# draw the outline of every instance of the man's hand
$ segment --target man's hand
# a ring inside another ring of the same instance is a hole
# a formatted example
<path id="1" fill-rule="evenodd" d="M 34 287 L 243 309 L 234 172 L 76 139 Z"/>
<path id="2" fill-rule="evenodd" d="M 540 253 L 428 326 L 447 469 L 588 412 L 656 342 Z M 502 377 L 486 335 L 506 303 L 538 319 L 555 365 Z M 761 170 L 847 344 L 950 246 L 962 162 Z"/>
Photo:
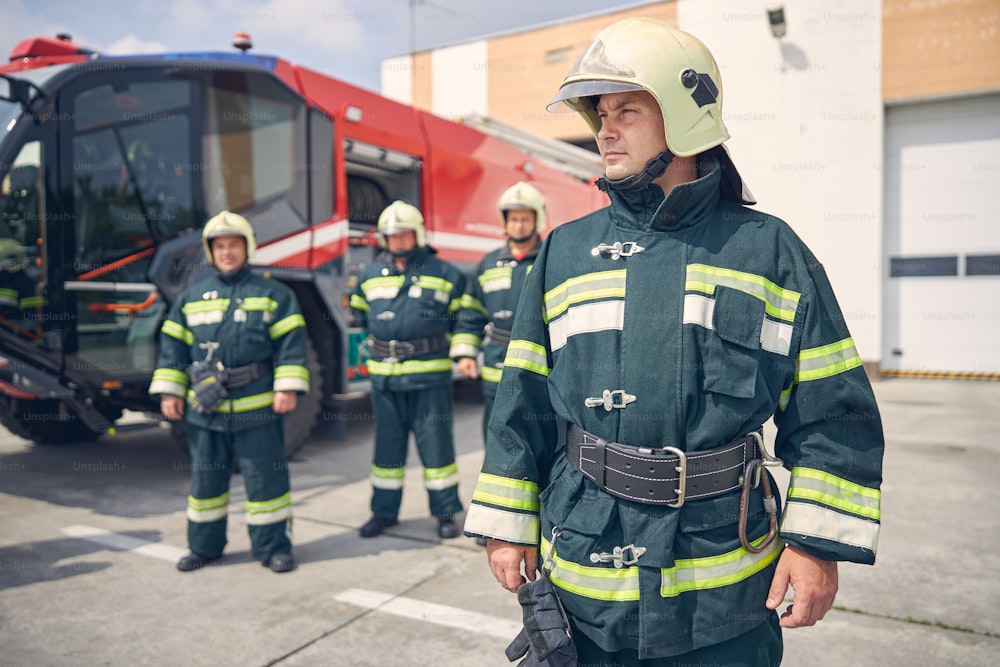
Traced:
<path id="1" fill-rule="evenodd" d="M 794 602 L 780 615 L 780 625 L 785 628 L 794 628 L 811 626 L 824 617 L 826 613 L 833 605 L 838 588 L 838 575 L 837 562 L 823 560 L 809 554 L 793 546 L 786 546 L 778 562 L 766 603 L 768 609 L 777 609 L 783 600 L 790 584 L 794 591 Z"/>
<path id="2" fill-rule="evenodd" d="M 163 395 L 161 398 L 161 404 L 160 406 L 161 412 L 168 420 L 175 421 L 182 419 L 184 410 L 184 399 L 180 397 L 171 395 Z"/>
<path id="3" fill-rule="evenodd" d="M 491 570 L 502 587 L 511 592 L 516 593 L 519 587 L 527 581 L 533 581 L 537 578 L 538 562 L 538 554 L 537 547 L 514 544 L 493 539 L 489 539 L 487 543 L 487 553 Z M 522 561 L 524 565 L 524 575 L 521 569 Z"/>
<path id="4" fill-rule="evenodd" d="M 478 376 L 477 360 L 470 357 L 461 357 L 456 361 L 458 369 L 464 377 L 471 379 L 476 379 Z"/>
<path id="5" fill-rule="evenodd" d="M 297 393 L 293 391 L 279 391 L 274 393 L 273 404 L 273 411 L 277 414 L 285 414 L 294 411 L 297 405 Z"/>

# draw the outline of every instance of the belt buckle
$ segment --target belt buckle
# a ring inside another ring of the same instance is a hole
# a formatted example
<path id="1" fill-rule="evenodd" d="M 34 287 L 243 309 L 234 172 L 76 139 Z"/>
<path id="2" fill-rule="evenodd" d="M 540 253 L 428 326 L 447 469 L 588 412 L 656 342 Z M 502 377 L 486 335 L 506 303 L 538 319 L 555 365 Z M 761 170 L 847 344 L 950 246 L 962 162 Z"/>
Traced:
<path id="1" fill-rule="evenodd" d="M 677 500 L 671 503 L 666 503 L 666 506 L 673 508 L 680 508 L 685 504 L 686 491 L 687 459 L 685 452 L 673 446 L 664 446 L 658 450 L 669 453 L 678 457 L 678 465 L 674 468 L 679 474 L 677 490 Z"/>

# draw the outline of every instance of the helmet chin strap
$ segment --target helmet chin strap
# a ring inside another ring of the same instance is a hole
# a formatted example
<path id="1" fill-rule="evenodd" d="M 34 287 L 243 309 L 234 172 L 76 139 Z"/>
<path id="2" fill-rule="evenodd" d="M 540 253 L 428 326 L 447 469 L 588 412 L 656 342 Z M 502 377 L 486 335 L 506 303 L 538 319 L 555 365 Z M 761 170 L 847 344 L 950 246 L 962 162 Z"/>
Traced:
<path id="1" fill-rule="evenodd" d="M 534 238 L 537 232 L 533 232 L 526 236 L 520 237 L 516 237 L 508 235 L 509 240 L 515 243 L 524 243 Z"/>
<path id="2" fill-rule="evenodd" d="M 668 149 L 648 161 L 644 169 L 640 173 L 631 175 L 624 178 L 615 180 L 602 176 L 595 181 L 601 191 L 606 192 L 613 190 L 624 192 L 631 192 L 643 189 L 655 179 L 661 177 L 675 156 Z"/>

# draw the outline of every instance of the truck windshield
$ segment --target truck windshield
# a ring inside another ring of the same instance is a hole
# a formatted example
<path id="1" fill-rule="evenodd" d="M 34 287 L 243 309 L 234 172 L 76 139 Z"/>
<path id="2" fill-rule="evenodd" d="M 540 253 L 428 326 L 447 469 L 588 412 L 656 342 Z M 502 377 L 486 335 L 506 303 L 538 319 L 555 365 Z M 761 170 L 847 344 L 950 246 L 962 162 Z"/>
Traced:
<path id="1" fill-rule="evenodd" d="M 0 99 L 0 142 L 2 142 L 4 137 L 10 130 L 13 126 L 13 121 L 20 115 L 22 108 L 19 103 L 7 100 Z"/>

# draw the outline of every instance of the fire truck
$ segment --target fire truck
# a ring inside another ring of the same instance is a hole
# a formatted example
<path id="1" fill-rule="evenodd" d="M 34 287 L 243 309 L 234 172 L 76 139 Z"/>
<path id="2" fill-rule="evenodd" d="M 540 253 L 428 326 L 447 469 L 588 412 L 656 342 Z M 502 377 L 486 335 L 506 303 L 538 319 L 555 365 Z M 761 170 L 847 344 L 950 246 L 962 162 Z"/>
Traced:
<path id="1" fill-rule="evenodd" d="M 601 170 L 595 153 L 524 133 L 487 118 L 445 119 L 276 57 L 248 53 L 249 37 L 238 33 L 233 51 L 107 57 L 82 47 L 66 35 L 20 41 L 0 70 L 0 420 L 9 431 L 40 444 L 90 440 L 110 431 L 125 409 L 155 415 L 159 408 L 146 393 L 156 361 L 159 328 L 168 307 L 186 287 L 212 271 L 202 254 L 199 229 L 213 214 L 228 208 L 251 220 L 259 243 L 253 267 L 293 288 L 307 320 L 312 389 L 285 423 L 288 453 L 300 447 L 325 414 L 336 414 L 338 397 L 366 390 L 362 333 L 353 325 L 345 297 L 359 271 L 378 251 L 375 227 L 380 210 L 396 198 L 418 205 L 425 215 L 429 242 L 443 258 L 471 271 L 483 254 L 503 243 L 495 205 L 502 191 L 518 180 L 532 181 L 547 197 L 549 219 L 555 224 L 574 219 L 607 203 L 592 183 Z"/>

